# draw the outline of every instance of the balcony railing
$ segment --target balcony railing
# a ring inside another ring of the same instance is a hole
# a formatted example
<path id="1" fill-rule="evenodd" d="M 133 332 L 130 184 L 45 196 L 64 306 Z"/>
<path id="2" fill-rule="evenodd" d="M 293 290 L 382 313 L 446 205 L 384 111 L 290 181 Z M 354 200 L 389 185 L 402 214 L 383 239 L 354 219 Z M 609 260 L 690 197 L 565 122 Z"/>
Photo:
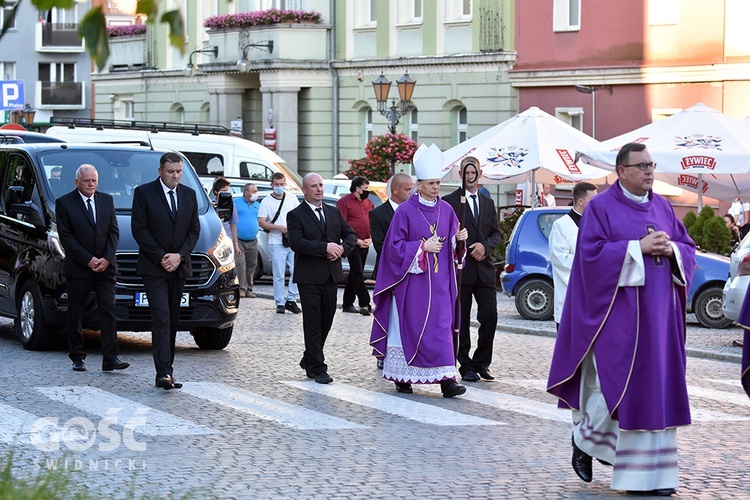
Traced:
<path id="1" fill-rule="evenodd" d="M 108 63 L 110 71 L 135 70 L 146 68 L 148 55 L 147 50 L 146 35 L 138 35 L 134 36 L 118 37 L 110 39 L 110 56 Z"/>
<path id="2" fill-rule="evenodd" d="M 78 35 L 79 25 L 75 23 L 44 23 L 40 22 L 36 24 L 36 48 L 37 52 L 71 52 L 75 53 L 84 51 L 84 41 Z"/>
<path id="3" fill-rule="evenodd" d="M 83 82 L 60 82 L 36 81 L 36 100 L 35 107 L 38 109 L 85 109 L 85 90 Z"/>

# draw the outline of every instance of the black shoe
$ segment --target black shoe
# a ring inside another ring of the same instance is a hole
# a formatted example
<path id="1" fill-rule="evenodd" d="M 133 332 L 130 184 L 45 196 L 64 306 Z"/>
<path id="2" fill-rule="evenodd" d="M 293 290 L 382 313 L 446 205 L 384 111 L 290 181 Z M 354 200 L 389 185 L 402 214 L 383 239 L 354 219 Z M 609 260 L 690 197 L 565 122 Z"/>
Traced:
<path id="1" fill-rule="evenodd" d="M 175 388 L 175 386 L 170 376 L 169 375 L 157 378 L 155 386 L 166 390 L 170 390 Z"/>
<path id="2" fill-rule="evenodd" d="M 676 490 L 673 488 L 665 488 L 663 489 L 658 489 L 646 491 L 632 491 L 628 490 L 626 495 L 635 496 L 670 496 L 676 493 Z"/>
<path id="3" fill-rule="evenodd" d="M 296 303 L 297 302 L 291 301 L 286 301 L 284 308 L 295 314 L 299 314 L 302 312 Z"/>
<path id="4" fill-rule="evenodd" d="M 73 368 L 71 368 L 75 371 L 84 372 L 82 371 L 87 371 L 87 368 L 84 360 L 80 359 L 82 360 L 77 360 L 73 362 Z"/>
<path id="5" fill-rule="evenodd" d="M 442 393 L 444 398 L 450 398 L 466 393 L 466 387 L 462 386 L 457 383 L 455 379 L 441 381 L 441 387 Z"/>
<path id="6" fill-rule="evenodd" d="M 119 357 L 115 357 L 114 359 L 110 360 L 103 360 L 102 365 L 102 371 L 122 370 L 126 369 L 131 365 L 127 362 L 122 361 Z"/>
<path id="7" fill-rule="evenodd" d="M 285 306 L 281 305 L 280 305 L 276 307 L 276 313 L 281 314 L 285 314 Z"/>
<path id="8" fill-rule="evenodd" d="M 377 360 L 377 364 L 376 365 L 378 369 L 382 370 L 384 365 L 384 361 L 382 360 Z"/>
<path id="9" fill-rule="evenodd" d="M 350 313 L 359 313 L 360 311 L 358 308 L 353 305 L 349 305 L 351 306 L 346 306 L 342 308 L 343 312 Z"/>
<path id="10" fill-rule="evenodd" d="M 333 378 L 324 371 L 315 375 L 315 382 L 321 384 L 328 384 L 332 382 Z"/>
<path id="11" fill-rule="evenodd" d="M 364 306 L 359 308 L 359 313 L 365 316 L 369 316 L 373 313 L 372 312 L 371 306 L 367 305 L 369 306 Z"/>
<path id="12" fill-rule="evenodd" d="M 170 379 L 175 389 L 178 389 L 183 387 L 183 384 L 176 381 L 176 379 L 171 375 L 170 374 Z"/>
<path id="13" fill-rule="evenodd" d="M 469 370 L 462 374 L 462 380 L 469 382 L 476 382 L 480 381 L 480 377 L 478 373 L 470 370 Z"/>
<path id="14" fill-rule="evenodd" d="M 495 378 L 491 372 L 488 367 L 484 366 L 477 370 L 478 375 L 483 379 L 488 380 L 494 380 Z"/>
<path id="15" fill-rule="evenodd" d="M 572 467 L 579 478 L 585 482 L 591 482 L 593 474 L 592 467 L 592 457 L 584 452 L 579 448 L 578 448 L 572 435 L 572 444 L 573 448 L 572 461 Z"/>
<path id="16" fill-rule="evenodd" d="M 412 394 L 413 390 L 411 384 L 407 383 L 395 382 L 396 390 L 399 393 L 403 393 Z"/>

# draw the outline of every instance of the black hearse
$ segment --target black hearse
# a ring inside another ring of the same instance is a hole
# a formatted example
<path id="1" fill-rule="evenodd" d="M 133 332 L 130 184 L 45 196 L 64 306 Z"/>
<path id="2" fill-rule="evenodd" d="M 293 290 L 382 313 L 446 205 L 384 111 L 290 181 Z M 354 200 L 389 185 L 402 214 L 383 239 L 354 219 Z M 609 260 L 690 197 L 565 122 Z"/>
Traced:
<path id="1" fill-rule="evenodd" d="M 141 278 L 136 271 L 138 247 L 131 233 L 132 192 L 125 184 L 126 179 L 139 179 L 139 183 L 156 179 L 160 156 L 166 151 L 141 146 L 53 143 L 0 145 L 0 283 L 0 315 L 15 319 L 16 332 L 25 348 L 35 350 L 52 347 L 57 334 L 64 331 L 67 300 L 65 281 L 61 273 L 64 254 L 56 229 L 55 214 L 55 199 L 74 189 L 75 171 L 83 163 L 95 165 L 99 174 L 99 190 L 113 195 L 120 231 L 120 238 L 116 257 L 118 268 L 116 295 L 118 331 L 150 331 L 150 315 Z M 193 274 L 186 282 L 180 317 L 180 330 L 189 330 L 201 349 L 224 349 L 231 338 L 239 301 L 239 293 L 231 241 L 223 231 L 221 223 L 190 163 L 183 156 L 184 168 L 181 183 L 194 189 L 197 194 L 201 230 L 199 240 L 193 252 Z M 93 295 L 83 320 L 84 328 L 98 330 L 98 318 Z"/>

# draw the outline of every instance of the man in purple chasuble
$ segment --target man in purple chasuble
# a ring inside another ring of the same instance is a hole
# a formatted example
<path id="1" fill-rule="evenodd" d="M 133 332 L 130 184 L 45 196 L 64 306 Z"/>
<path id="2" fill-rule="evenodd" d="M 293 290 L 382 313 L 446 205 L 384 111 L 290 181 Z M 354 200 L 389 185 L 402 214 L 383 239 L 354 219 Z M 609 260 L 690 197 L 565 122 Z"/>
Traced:
<path id="1" fill-rule="evenodd" d="M 573 409 L 573 467 L 577 475 L 586 482 L 592 481 L 592 457 L 614 466 L 610 488 L 648 495 L 672 495 L 678 485 L 676 427 L 691 424 L 686 382 L 685 321 L 686 298 L 695 267 L 695 245 L 667 201 L 651 190 L 656 166 L 643 144 L 625 144 L 617 155 L 616 166 L 618 182 L 590 202 L 581 220 L 576 251 L 551 366 L 547 390 L 559 398 L 559 406 Z"/>
<path id="2" fill-rule="evenodd" d="M 750 397 L 750 294 L 746 295 L 737 322 L 737 324 L 744 329 L 743 350 L 741 369 L 741 383 L 747 395 Z"/>
<path id="3" fill-rule="evenodd" d="M 410 197 L 395 213 L 387 233 L 380 258 L 374 294 L 375 311 L 370 343 L 373 347 L 373 355 L 384 362 L 383 377 L 394 382 L 399 393 L 412 393 L 412 383 L 423 384 L 440 383 L 443 396 L 450 398 L 464 393 L 466 389 L 456 382 L 455 349 L 452 330 L 455 302 L 457 295 L 456 270 L 457 256 L 455 250 L 456 241 L 467 240 L 467 229 L 458 230 L 459 223 L 452 207 L 439 198 L 442 157 L 440 150 L 433 144 L 429 149 L 423 146 L 413 155 L 419 194 Z"/>

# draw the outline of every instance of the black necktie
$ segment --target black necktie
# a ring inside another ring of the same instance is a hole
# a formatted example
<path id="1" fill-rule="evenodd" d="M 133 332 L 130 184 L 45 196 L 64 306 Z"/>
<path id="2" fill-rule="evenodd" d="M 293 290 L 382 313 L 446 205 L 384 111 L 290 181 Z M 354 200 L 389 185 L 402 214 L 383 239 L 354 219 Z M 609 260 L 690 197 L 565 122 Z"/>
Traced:
<path id="1" fill-rule="evenodd" d="M 89 198 L 85 201 L 87 201 L 87 209 L 91 220 L 95 225 L 96 221 L 95 220 L 93 208 L 91 204 L 91 198 Z"/>
<path id="2" fill-rule="evenodd" d="M 174 190 L 169 190 L 168 192 L 170 197 L 170 201 L 172 216 L 176 216 L 177 211 L 176 207 L 176 203 L 174 194 Z"/>
<path id="3" fill-rule="evenodd" d="M 470 196 L 472 199 L 474 216 L 475 220 L 478 220 L 479 213 L 477 195 L 475 194 L 471 194 Z"/>
<path id="4" fill-rule="evenodd" d="M 315 209 L 318 214 L 319 219 L 323 227 L 325 228 L 326 224 L 325 223 L 325 219 L 323 214 L 322 207 L 319 207 Z"/>

